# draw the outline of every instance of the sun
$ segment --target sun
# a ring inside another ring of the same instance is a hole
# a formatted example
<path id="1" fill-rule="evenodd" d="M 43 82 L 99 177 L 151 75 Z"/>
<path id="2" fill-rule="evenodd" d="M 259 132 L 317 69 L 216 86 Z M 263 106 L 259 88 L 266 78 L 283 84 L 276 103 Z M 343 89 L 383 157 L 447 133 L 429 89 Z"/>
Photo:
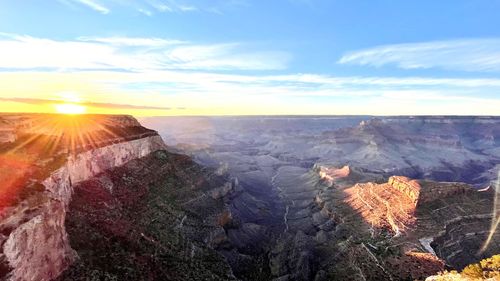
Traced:
<path id="1" fill-rule="evenodd" d="M 63 103 L 59 104 L 56 104 L 55 107 L 57 113 L 64 114 L 82 114 L 86 112 L 86 107 L 82 105 L 70 103 Z"/>

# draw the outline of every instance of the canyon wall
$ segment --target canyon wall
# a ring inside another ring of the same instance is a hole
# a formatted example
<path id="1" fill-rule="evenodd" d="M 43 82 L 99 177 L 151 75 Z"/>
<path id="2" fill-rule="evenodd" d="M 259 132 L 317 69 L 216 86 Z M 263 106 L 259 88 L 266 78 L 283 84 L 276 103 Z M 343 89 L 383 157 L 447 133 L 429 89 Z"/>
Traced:
<path id="1" fill-rule="evenodd" d="M 234 227 L 232 215 L 226 204 L 228 199 L 226 195 L 234 188 L 234 182 L 226 175 L 215 175 L 213 171 L 195 163 L 188 156 L 172 153 L 162 149 L 145 156 L 128 162 L 122 166 L 109 169 L 90 179 L 76 184 L 74 190 L 66 217 L 66 225 L 71 247 L 77 252 L 79 257 L 57 280 L 62 281 L 87 280 L 169 280 L 173 281 L 196 280 L 231 280 L 235 279 L 225 258 L 215 250 L 230 247 L 225 228 Z"/>
<path id="2" fill-rule="evenodd" d="M 107 141 L 103 139 L 99 140 L 101 147 L 95 147 L 85 150 L 86 146 L 81 145 L 82 152 L 68 155 L 65 162 L 57 169 L 48 173 L 49 176 L 42 180 L 32 179 L 27 180 L 31 186 L 37 186 L 39 190 L 16 204 L 2 210 L 0 217 L 1 242 L 0 267 L 0 274 L 4 279 L 13 280 L 52 280 L 74 262 L 77 257 L 76 252 L 71 249 L 65 227 L 65 220 L 74 185 L 90 178 L 108 169 L 122 165 L 134 159 L 140 158 L 165 147 L 161 137 L 149 130 L 147 134 L 117 135 Z M 125 128 L 130 125 L 132 129 L 141 125 L 131 116 L 112 116 L 104 118 L 100 117 L 100 124 Z M 29 120 L 35 120 L 38 115 L 29 117 L 23 115 L 18 118 L 10 114 L 8 120 L 17 124 L 31 124 Z"/>
<path id="3" fill-rule="evenodd" d="M 70 156 L 65 165 L 51 174 L 52 175 L 42 182 L 46 189 L 67 205 L 71 197 L 71 187 L 72 185 L 88 179 L 108 169 L 122 165 L 134 159 L 140 158 L 145 156 L 152 152 L 165 148 L 165 145 L 160 136 L 156 135 L 134 140 L 106 146 L 96 149 L 89 150 L 85 152 Z"/>

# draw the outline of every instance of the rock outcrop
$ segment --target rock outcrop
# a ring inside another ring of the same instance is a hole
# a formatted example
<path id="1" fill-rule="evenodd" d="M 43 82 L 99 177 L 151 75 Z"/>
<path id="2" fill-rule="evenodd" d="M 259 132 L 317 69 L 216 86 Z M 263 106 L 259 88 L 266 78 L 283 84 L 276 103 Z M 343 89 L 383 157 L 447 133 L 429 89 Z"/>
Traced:
<path id="1" fill-rule="evenodd" d="M 470 190 L 470 186 L 463 183 L 449 182 L 443 183 L 445 182 L 421 181 L 402 176 L 393 176 L 388 179 L 388 184 L 394 188 L 395 188 L 407 196 L 413 201 L 415 205 L 429 202 L 450 196 L 466 194 Z M 421 188 L 423 184 L 426 188 Z"/>
<path id="2" fill-rule="evenodd" d="M 65 118 L 51 115 L 10 115 L 0 115 L 0 120 L 11 125 L 21 139 L 2 149 L 2 153 L 12 158 L 13 162 L 22 161 L 16 159 L 31 158 L 35 160 L 21 167 L 27 171 L 20 173 L 19 181 L 12 183 L 6 181 L 1 191 L 16 189 L 20 193 L 13 194 L 3 206 L 0 221 L 2 247 L 1 245 L 2 277 L 11 280 L 52 280 L 76 260 L 77 255 L 70 246 L 65 226 L 65 221 L 74 186 L 108 169 L 122 165 L 134 159 L 140 158 L 165 147 L 161 137 L 152 131 L 141 127 L 135 119 L 129 116 L 94 116 L 78 119 L 79 128 L 88 128 L 82 136 L 79 131 L 72 135 L 73 128 L 66 126 L 57 131 L 62 135 L 55 135 L 56 139 L 71 138 L 73 146 L 67 147 L 70 142 L 57 146 L 52 138 L 46 138 L 45 132 L 54 132 L 53 125 L 62 122 L 57 118 Z M 106 138 L 102 131 L 108 127 L 116 130 Z M 53 146 L 52 154 L 48 154 L 44 149 L 48 146 Z M 21 137 L 27 134 L 36 135 L 36 139 Z M 33 134 L 33 128 L 37 128 L 39 135 Z M 55 158 L 60 158 L 56 166 Z M 93 136 L 100 139 L 92 140 Z"/>
<path id="3" fill-rule="evenodd" d="M 325 181 L 327 184 L 332 185 L 335 181 L 335 180 L 347 177 L 350 173 L 350 167 L 346 165 L 341 168 L 328 167 L 322 166 L 316 166 L 315 164 L 315 169 L 318 170 L 319 175 L 321 179 Z"/>
<path id="4" fill-rule="evenodd" d="M 410 180 L 409 178 L 400 176 L 393 176 L 389 178 L 388 183 L 389 185 L 398 190 L 410 198 L 414 203 L 416 205 L 419 200 L 421 187 L 417 180 Z"/>
<path id="5" fill-rule="evenodd" d="M 496 212 L 493 203 L 496 191 L 491 190 L 479 191 L 464 183 L 435 182 L 423 180 L 415 180 L 405 177 L 393 176 L 385 183 L 361 183 L 343 190 L 347 197 L 342 201 L 350 206 L 348 210 L 337 208 L 337 214 L 352 235 L 361 241 L 366 247 L 377 258 L 376 262 L 388 272 L 394 280 L 424 278 L 444 269 L 444 265 L 461 270 L 465 265 L 481 260 L 498 252 L 499 233 L 495 232 L 491 236 L 492 243 L 483 249 L 491 231 L 492 213 Z M 368 267 L 367 274 L 371 274 Z"/>

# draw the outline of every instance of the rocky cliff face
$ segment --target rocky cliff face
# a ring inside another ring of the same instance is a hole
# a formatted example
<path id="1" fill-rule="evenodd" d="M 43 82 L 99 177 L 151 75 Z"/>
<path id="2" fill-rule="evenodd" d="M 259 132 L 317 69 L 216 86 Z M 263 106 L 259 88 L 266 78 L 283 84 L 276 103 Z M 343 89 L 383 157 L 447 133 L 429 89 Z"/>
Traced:
<path id="1" fill-rule="evenodd" d="M 23 173 L 19 180 L 19 194 L 14 194 L 12 202 L 7 202 L 2 210 L 0 223 L 2 247 L 2 277 L 11 280 L 52 280 L 76 260 L 77 255 L 70 245 L 65 226 L 65 221 L 75 185 L 111 168 L 120 166 L 134 159 L 140 158 L 165 147 L 160 137 L 152 131 L 142 128 L 134 118 L 127 116 L 111 116 L 107 118 L 100 116 L 91 120 L 94 128 L 112 127 L 116 124 L 122 131 L 107 138 L 101 137 L 98 141 L 75 143 L 73 153 L 65 154 L 67 147 L 54 148 L 53 155 L 41 154 L 45 152 L 36 148 L 54 145 L 53 141 L 41 140 L 43 134 L 29 142 L 11 144 L 16 150 L 3 147 L 3 154 L 16 158 L 31 158 L 36 159 L 24 168 L 28 170 L 36 170 L 36 173 Z M 41 127 L 42 121 L 56 120 L 54 116 L 9 115 L 0 117 L 17 128 L 19 134 L 26 133 L 30 125 Z M 63 155 L 59 165 L 52 165 L 54 155 Z M 2 191 L 16 187 L 12 184 L 2 186 Z M 99 136 L 99 130 L 88 131 L 90 137 L 94 131 Z M 78 121 L 83 125 L 90 120 L 86 119 Z M 126 131 L 133 132 L 141 132 L 138 134 L 126 134 Z M 49 130 L 49 125 L 40 131 Z M 19 149 L 27 149 L 20 154 Z M 82 135 L 74 135 L 75 139 Z"/>
<path id="2" fill-rule="evenodd" d="M 66 229 L 69 234 L 70 245 L 78 253 L 79 259 L 57 280 L 86 280 L 93 278 L 100 280 L 236 280 L 226 260 L 215 250 L 229 246 L 225 230 L 231 223 L 231 214 L 227 208 L 225 194 L 232 190 L 233 184 L 229 177 L 215 175 L 212 171 L 195 164 L 189 157 L 159 150 L 144 157 L 129 161 L 125 165 L 107 170 L 95 177 L 75 185 L 66 220 Z"/>

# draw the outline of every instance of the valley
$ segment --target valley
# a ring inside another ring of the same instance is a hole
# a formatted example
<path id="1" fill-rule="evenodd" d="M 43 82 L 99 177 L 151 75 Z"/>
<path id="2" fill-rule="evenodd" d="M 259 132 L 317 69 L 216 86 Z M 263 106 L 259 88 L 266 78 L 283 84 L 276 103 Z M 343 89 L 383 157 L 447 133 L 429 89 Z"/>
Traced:
<path id="1" fill-rule="evenodd" d="M 462 268 L 468 264 L 498 253 L 495 245 L 481 254 L 461 256 L 460 252 L 467 253 L 478 253 L 489 231 L 493 208 L 494 190 L 500 159 L 497 148 L 500 138 L 500 120 L 492 117 L 377 117 L 306 117 L 221 117 L 149 118 L 140 121 L 148 126 L 158 130 L 171 148 L 191 155 L 198 163 L 226 171 L 238 179 L 239 187 L 231 198 L 231 213 L 241 227 L 227 231 L 234 249 L 222 251 L 238 277 L 248 280 L 249 272 L 241 269 L 240 256 L 253 256 L 260 266 L 269 270 L 269 279 L 282 280 L 327 280 L 334 278 L 360 280 L 424 278 L 446 268 Z M 407 177 L 402 180 L 408 183 L 413 178 L 421 191 L 411 195 L 392 187 L 391 179 L 394 175 Z M 462 228 L 471 219 L 478 222 L 468 231 Z M 372 258 L 364 261 L 355 259 L 359 254 Z M 489 191 L 481 193 L 476 190 L 488 187 Z"/>

